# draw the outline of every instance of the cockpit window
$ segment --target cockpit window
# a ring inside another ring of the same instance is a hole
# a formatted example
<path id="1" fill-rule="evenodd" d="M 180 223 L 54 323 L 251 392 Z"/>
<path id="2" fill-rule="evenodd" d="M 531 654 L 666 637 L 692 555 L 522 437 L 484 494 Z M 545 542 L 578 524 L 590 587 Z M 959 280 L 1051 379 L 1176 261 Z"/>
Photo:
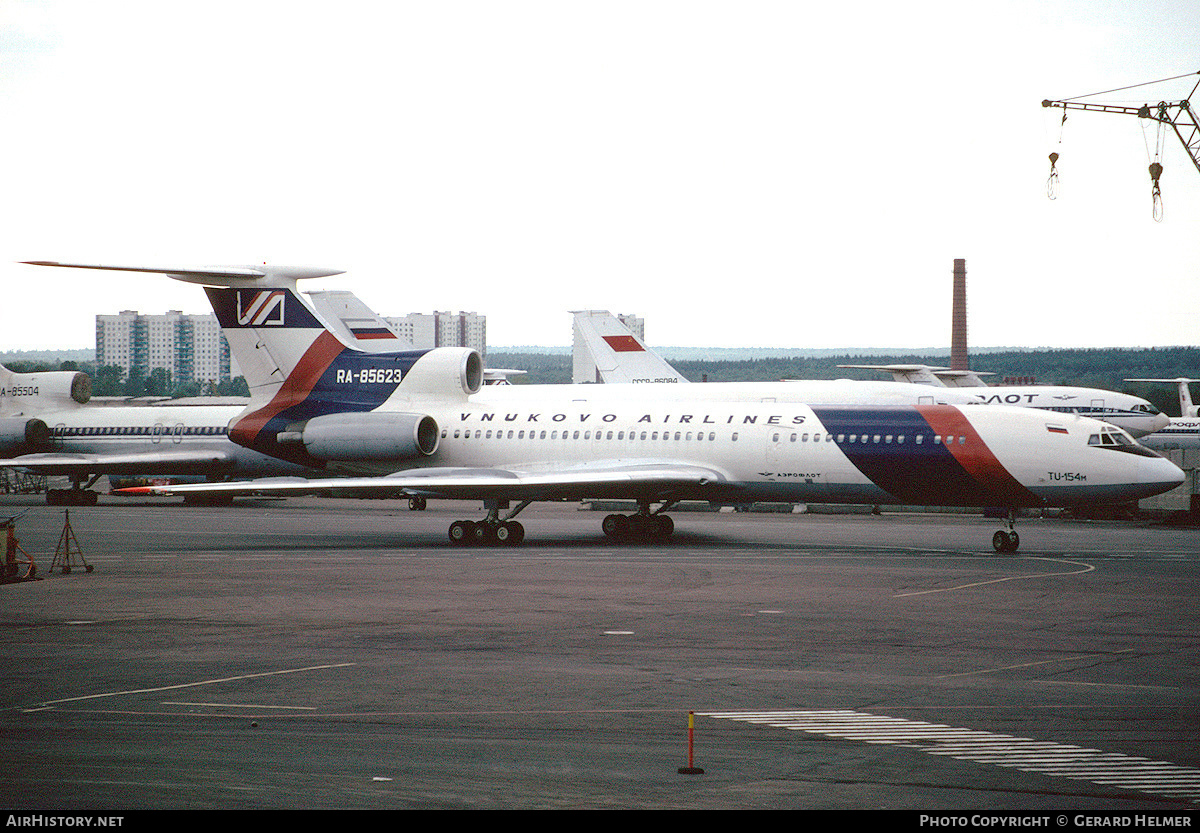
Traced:
<path id="1" fill-rule="evenodd" d="M 1137 443 L 1123 430 L 1114 426 L 1110 426 L 1102 429 L 1100 434 L 1093 434 L 1088 437 L 1088 446 L 1097 446 L 1123 452 L 1131 453 L 1143 456 L 1155 457 L 1160 456 L 1153 451 Z"/>

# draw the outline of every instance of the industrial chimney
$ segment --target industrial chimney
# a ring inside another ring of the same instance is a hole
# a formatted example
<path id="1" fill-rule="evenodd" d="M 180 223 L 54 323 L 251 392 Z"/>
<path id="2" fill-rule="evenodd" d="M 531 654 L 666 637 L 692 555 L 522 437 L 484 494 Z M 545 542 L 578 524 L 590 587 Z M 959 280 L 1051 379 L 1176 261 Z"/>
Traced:
<path id="1" fill-rule="evenodd" d="M 953 271 L 951 358 L 950 366 L 951 370 L 968 370 L 966 289 L 966 272 L 965 259 L 955 259 Z"/>

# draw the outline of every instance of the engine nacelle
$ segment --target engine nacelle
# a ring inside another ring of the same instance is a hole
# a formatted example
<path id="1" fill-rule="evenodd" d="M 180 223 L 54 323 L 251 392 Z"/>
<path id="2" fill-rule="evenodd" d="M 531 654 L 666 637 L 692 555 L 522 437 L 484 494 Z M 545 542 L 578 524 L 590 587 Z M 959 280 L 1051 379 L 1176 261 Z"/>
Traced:
<path id="1" fill-rule="evenodd" d="M 479 353 L 469 348 L 442 347 L 431 350 L 414 363 L 405 376 L 397 393 L 414 399 L 427 396 L 441 398 L 448 396 L 461 397 L 476 393 L 480 390 L 483 380 L 483 361 Z"/>
<path id="2" fill-rule="evenodd" d="M 14 451 L 26 452 L 44 450 L 50 446 L 50 429 L 43 420 L 35 418 L 11 417 L 0 419 L 0 453 L 10 453 Z"/>
<path id="3" fill-rule="evenodd" d="M 0 412 L 15 413 L 28 412 L 28 408 L 41 408 L 65 405 L 71 402 L 84 405 L 90 400 L 92 389 L 90 377 L 83 373 L 72 371 L 52 371 L 28 373 L 14 373 L 0 366 Z"/>
<path id="4" fill-rule="evenodd" d="M 310 457 L 328 461 L 399 461 L 433 455 L 439 446 L 439 427 L 435 419 L 427 415 L 408 413 L 367 412 L 324 415 L 313 418 L 278 437 L 281 442 L 301 441 Z"/>

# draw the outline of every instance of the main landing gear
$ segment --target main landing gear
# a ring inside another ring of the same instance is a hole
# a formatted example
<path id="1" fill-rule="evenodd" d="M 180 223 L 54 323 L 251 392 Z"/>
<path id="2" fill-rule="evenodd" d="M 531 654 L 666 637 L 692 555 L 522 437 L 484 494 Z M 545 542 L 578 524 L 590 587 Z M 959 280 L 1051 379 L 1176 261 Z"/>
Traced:
<path id="1" fill-rule="evenodd" d="M 48 489 L 46 493 L 46 501 L 48 505 L 59 506 L 93 506 L 97 505 L 98 494 L 90 489 L 96 483 L 101 475 L 97 474 L 84 485 L 82 477 L 72 477 L 72 489 Z"/>
<path id="2" fill-rule="evenodd" d="M 513 511 L 501 518 L 500 511 L 508 508 L 508 501 L 490 500 L 485 502 L 487 516 L 483 521 L 456 520 L 449 527 L 448 536 L 451 543 L 457 546 L 516 546 L 523 542 L 525 535 L 524 526 L 512 519 L 530 504 L 531 500 L 522 501 Z M 655 512 L 650 511 L 648 502 L 640 501 L 638 512 L 629 515 L 611 514 L 603 518 L 602 529 L 606 536 L 616 541 L 658 543 L 668 540 L 674 531 L 674 521 L 662 512 L 674 505 L 675 501 L 665 503 Z"/>
<path id="3" fill-rule="evenodd" d="M 1013 553 L 1018 550 L 1020 541 L 1018 533 L 1015 531 L 1016 509 L 1011 509 L 1005 521 L 1007 530 L 999 530 L 994 533 L 992 541 L 995 551 L 999 553 Z"/>
<path id="4" fill-rule="evenodd" d="M 648 502 L 639 502 L 639 510 L 632 515 L 612 514 L 605 517 L 602 523 L 602 529 L 606 536 L 618 541 L 629 541 L 655 543 L 666 541 L 674 532 L 674 522 L 670 517 L 662 513 L 675 502 L 664 504 L 657 512 L 651 513 Z"/>
<path id="5" fill-rule="evenodd" d="M 517 508 L 502 519 L 499 511 L 509 505 L 507 501 L 490 500 L 485 502 L 488 514 L 483 521 L 456 520 L 449 527 L 448 534 L 450 542 L 457 546 L 516 546 L 524 540 L 525 534 L 523 525 L 512 519 L 532 502 L 527 500 L 520 503 Z"/>

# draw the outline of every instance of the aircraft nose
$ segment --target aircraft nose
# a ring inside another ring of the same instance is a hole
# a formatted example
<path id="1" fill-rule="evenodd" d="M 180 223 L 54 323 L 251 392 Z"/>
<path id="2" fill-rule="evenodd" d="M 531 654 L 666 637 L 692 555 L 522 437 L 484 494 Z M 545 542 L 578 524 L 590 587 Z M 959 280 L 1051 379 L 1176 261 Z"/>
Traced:
<path id="1" fill-rule="evenodd" d="M 1170 425 L 1170 417 L 1160 412 L 1154 416 L 1153 427 L 1151 433 L 1163 430 Z"/>
<path id="2" fill-rule="evenodd" d="M 1186 476 L 1182 469 L 1164 457 L 1144 458 L 1139 468 L 1139 484 L 1148 490 L 1146 496 L 1150 496 L 1169 491 L 1183 484 L 1186 480 Z"/>

